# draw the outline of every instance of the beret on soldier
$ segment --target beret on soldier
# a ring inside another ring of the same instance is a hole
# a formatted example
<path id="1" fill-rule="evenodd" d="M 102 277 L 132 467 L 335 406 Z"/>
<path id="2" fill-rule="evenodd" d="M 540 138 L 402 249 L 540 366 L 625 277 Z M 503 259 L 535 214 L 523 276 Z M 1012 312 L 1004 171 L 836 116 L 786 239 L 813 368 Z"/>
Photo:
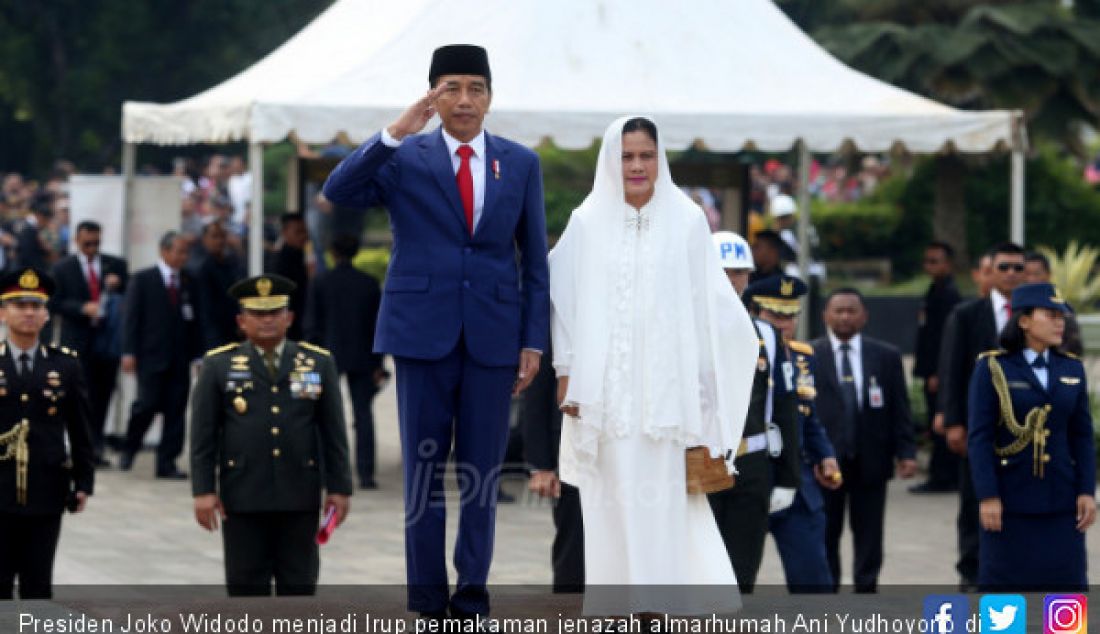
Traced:
<path id="1" fill-rule="evenodd" d="M 433 52 L 429 73 L 429 85 L 434 86 L 439 77 L 446 75 L 477 75 L 485 77 L 487 83 L 491 84 L 491 75 L 487 53 L 485 49 L 475 45 L 457 44 L 442 46 Z"/>

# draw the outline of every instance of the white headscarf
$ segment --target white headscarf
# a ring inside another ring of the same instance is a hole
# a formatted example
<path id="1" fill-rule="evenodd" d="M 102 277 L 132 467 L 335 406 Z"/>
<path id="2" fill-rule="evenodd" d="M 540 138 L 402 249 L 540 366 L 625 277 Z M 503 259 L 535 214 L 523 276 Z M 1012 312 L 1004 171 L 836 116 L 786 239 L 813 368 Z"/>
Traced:
<path id="1" fill-rule="evenodd" d="M 580 418 L 568 418 L 563 429 L 561 468 L 563 480 L 576 482 L 577 470 L 593 463 L 601 437 L 621 437 L 636 430 L 656 439 L 672 439 L 687 446 L 707 445 L 712 456 L 725 456 L 730 473 L 744 427 L 759 346 L 750 318 L 725 275 L 711 242 L 708 224 L 702 210 L 676 187 L 671 178 L 665 148 L 658 135 L 658 170 L 653 198 L 638 211 L 625 201 L 622 161 L 622 129 L 631 116 L 613 121 L 604 135 L 592 192 L 573 213 L 567 227 L 550 256 L 550 292 L 553 305 L 554 365 L 559 374 L 571 376 L 566 401 L 579 405 Z M 634 358 L 645 362 L 644 387 L 638 395 L 622 353 L 631 344 L 631 319 L 644 319 L 644 351 Z M 649 232 L 636 262 L 630 252 L 638 222 Z M 634 285 L 637 294 L 624 293 L 632 276 L 641 276 Z"/>

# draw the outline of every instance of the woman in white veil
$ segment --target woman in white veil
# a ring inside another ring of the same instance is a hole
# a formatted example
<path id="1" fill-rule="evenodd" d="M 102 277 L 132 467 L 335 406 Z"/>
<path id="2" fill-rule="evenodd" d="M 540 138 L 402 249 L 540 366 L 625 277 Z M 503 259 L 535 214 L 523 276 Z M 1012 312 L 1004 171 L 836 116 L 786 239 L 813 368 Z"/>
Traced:
<path id="1" fill-rule="evenodd" d="M 705 495 L 688 495 L 685 478 L 685 449 L 706 446 L 712 457 L 724 457 L 730 474 L 743 430 L 759 345 L 747 313 L 727 280 L 712 244 L 705 215 L 672 181 L 664 147 L 652 120 L 631 116 L 612 122 L 604 136 L 592 192 L 573 214 L 550 259 L 554 362 L 564 417 L 560 463 L 560 478 L 580 488 L 584 529 L 587 614 L 662 613 L 675 614 L 729 613 L 740 607 L 734 573 Z"/>

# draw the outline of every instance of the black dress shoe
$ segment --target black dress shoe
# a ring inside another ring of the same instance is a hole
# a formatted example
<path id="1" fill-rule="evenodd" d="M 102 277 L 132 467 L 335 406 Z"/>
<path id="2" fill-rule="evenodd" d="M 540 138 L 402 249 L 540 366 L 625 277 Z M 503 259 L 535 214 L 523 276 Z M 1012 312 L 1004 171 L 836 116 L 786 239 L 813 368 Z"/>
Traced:
<path id="1" fill-rule="evenodd" d="M 113 466 L 111 462 L 102 456 L 95 457 L 94 467 L 98 469 L 104 469 L 109 468 Z"/>
<path id="2" fill-rule="evenodd" d="M 187 473 L 176 469 L 168 471 L 161 471 L 156 474 L 156 478 L 160 479 L 177 480 L 187 480 L 189 477 Z"/>
<path id="3" fill-rule="evenodd" d="M 372 479 L 370 480 L 366 480 L 361 482 L 359 488 L 365 490 L 376 490 L 379 488 L 377 482 Z"/>
<path id="4" fill-rule="evenodd" d="M 516 497 L 506 492 L 502 488 L 498 492 L 497 504 L 512 504 L 516 502 Z"/>
<path id="5" fill-rule="evenodd" d="M 957 491 L 957 487 L 939 484 L 930 481 L 911 486 L 908 489 L 910 493 L 919 495 L 926 494 L 953 493 Z"/>
<path id="6" fill-rule="evenodd" d="M 120 456 L 119 461 L 119 469 L 122 471 L 130 471 L 132 468 L 134 460 L 134 454 L 129 452 L 123 451 Z"/>

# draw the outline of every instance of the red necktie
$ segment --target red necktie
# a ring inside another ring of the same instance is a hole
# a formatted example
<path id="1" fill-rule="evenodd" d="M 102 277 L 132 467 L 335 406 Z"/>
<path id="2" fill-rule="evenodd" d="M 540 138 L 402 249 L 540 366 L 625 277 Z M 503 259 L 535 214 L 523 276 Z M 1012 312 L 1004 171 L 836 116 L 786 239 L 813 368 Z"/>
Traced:
<path id="1" fill-rule="evenodd" d="M 471 236 L 474 230 L 474 192 L 470 158 L 474 154 L 471 146 L 464 144 L 457 148 L 457 153 L 462 160 L 456 175 L 457 186 L 465 212 L 466 220 Z"/>
<path id="2" fill-rule="evenodd" d="M 178 306 L 178 291 L 176 281 L 176 277 L 174 273 L 169 273 L 169 280 L 167 289 L 170 300 L 173 306 Z"/>
<path id="3" fill-rule="evenodd" d="M 90 300 L 94 302 L 98 302 L 100 294 L 100 284 L 95 272 L 93 262 L 89 261 L 88 266 L 88 276 L 87 280 L 90 294 Z"/>
<path id="4" fill-rule="evenodd" d="M 1006 302 L 1005 307 L 1006 316 L 1010 319 L 1011 319 L 1012 313 L 1011 303 L 1010 302 Z"/>

